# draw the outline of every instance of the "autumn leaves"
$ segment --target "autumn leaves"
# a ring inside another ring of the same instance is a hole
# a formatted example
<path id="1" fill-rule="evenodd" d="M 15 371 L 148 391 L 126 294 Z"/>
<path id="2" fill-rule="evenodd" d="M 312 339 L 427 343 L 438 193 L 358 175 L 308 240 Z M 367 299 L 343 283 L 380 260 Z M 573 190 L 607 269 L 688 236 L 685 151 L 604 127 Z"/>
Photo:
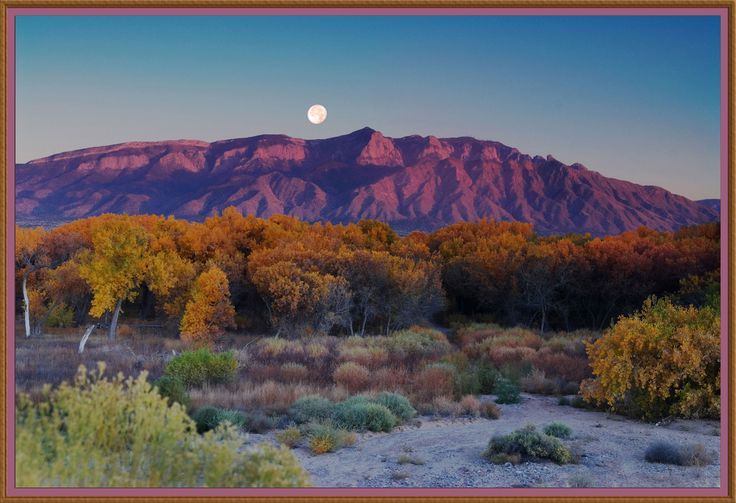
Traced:
<path id="1" fill-rule="evenodd" d="M 677 292 L 685 280 L 696 286 L 718 272 L 719 256 L 718 224 L 706 224 L 671 233 L 643 229 L 601 239 L 577 235 L 544 237 L 533 234 L 531 225 L 515 222 L 457 223 L 430 233 L 415 232 L 401 238 L 388 225 L 371 220 L 349 225 L 311 224 L 278 214 L 266 220 L 243 215 L 231 207 L 201 223 L 154 216 L 103 215 L 72 222 L 52 230 L 16 228 L 16 264 L 19 304 L 24 306 L 27 334 L 41 325 L 82 324 L 88 315 L 109 325 L 109 336 L 114 338 L 121 309 L 125 316 L 161 320 L 193 345 L 210 345 L 229 328 L 291 336 L 314 334 L 385 334 L 427 319 L 444 310 L 449 316 L 484 315 L 501 324 L 533 326 L 541 331 L 604 327 L 621 315 L 639 308 L 647 295 Z"/>

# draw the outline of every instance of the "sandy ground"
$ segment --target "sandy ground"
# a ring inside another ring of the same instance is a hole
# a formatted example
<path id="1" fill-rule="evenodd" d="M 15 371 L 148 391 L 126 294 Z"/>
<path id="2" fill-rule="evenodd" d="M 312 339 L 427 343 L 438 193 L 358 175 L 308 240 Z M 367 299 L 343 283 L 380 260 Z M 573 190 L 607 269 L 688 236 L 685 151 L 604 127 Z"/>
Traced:
<path id="1" fill-rule="evenodd" d="M 718 487 L 720 483 L 720 468 L 719 457 L 720 441 L 718 423 L 714 421 L 679 420 L 665 425 L 648 424 L 601 412 L 595 412 L 557 405 L 557 398 L 523 394 L 522 404 L 500 405 L 502 416 L 499 420 L 475 419 L 434 420 L 428 417 L 422 417 L 389 433 L 359 435 L 355 446 L 319 456 L 313 455 L 303 446 L 293 451 L 310 474 L 313 485 L 320 487 L 566 487 L 576 484 L 589 487 Z M 573 429 L 573 438 L 562 441 L 580 456 L 580 463 L 572 465 L 557 465 L 550 462 L 492 465 L 480 457 L 493 434 L 504 434 L 530 423 L 540 428 L 553 421 L 562 421 Z M 659 439 L 678 444 L 702 443 L 714 456 L 714 464 L 702 467 L 684 467 L 649 463 L 644 460 L 644 453 L 648 445 Z M 273 441 L 273 432 L 266 435 L 251 435 L 250 442 Z M 398 464 L 398 458 L 403 455 L 414 458 L 419 464 Z"/>

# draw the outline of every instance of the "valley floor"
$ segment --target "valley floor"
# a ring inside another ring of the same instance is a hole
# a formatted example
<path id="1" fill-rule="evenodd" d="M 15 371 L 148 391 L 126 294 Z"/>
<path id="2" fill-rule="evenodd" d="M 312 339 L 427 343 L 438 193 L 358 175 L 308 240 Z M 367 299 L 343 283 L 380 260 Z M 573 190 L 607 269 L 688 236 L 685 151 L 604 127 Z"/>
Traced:
<path id="1" fill-rule="evenodd" d="M 313 455 L 305 448 L 298 448 L 293 451 L 310 474 L 313 486 L 322 487 L 568 487 L 576 485 L 594 487 L 718 487 L 720 483 L 720 463 L 718 454 L 720 447 L 719 425 L 716 421 L 680 420 L 664 425 L 649 424 L 609 414 L 558 405 L 557 398 L 524 394 L 521 404 L 501 405 L 502 415 L 499 420 L 477 419 L 438 419 L 423 417 L 390 433 L 367 433 L 359 436 L 355 446 L 323 455 Z M 530 423 L 540 428 L 553 421 L 563 422 L 573 429 L 573 438 L 562 441 L 581 457 L 579 464 L 559 465 L 550 462 L 495 465 L 484 460 L 481 455 L 493 434 L 505 434 Z M 714 463 L 703 467 L 691 466 L 687 467 L 648 463 L 644 459 L 644 452 L 651 443 L 659 440 L 680 444 L 702 443 L 714 456 Z M 249 443 L 273 441 L 273 432 L 265 435 L 250 434 Z M 423 464 L 399 464 L 398 460 L 403 455 Z"/>

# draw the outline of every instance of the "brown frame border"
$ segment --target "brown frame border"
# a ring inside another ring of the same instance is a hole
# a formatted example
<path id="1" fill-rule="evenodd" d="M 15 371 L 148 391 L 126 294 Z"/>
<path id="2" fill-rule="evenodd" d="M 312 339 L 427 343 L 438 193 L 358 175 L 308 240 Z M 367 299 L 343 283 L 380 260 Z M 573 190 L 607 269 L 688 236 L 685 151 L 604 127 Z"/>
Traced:
<path id="1" fill-rule="evenodd" d="M 265 502 L 276 500 L 286 503 L 325 501 L 333 502 L 350 500 L 368 502 L 372 500 L 406 502 L 421 500 L 435 502 L 448 499 L 461 503 L 474 503 L 478 501 L 541 503 L 549 501 L 591 501 L 596 503 L 641 502 L 649 501 L 668 502 L 672 501 L 713 503 L 736 502 L 736 467 L 734 433 L 736 402 L 736 382 L 734 378 L 736 304 L 733 297 L 736 275 L 734 218 L 736 214 L 736 188 L 734 128 L 734 77 L 736 73 L 735 45 L 736 0 L 497 0 L 227 0 L 0 0 L 0 134 L 2 141 L 0 152 L 0 221 L 3 253 L 0 274 L 2 285 L 2 304 L 0 308 L 0 330 L 7 335 L 5 300 L 10 293 L 6 287 L 7 258 L 5 253 L 9 235 L 14 231 L 8 228 L 6 220 L 7 170 L 6 156 L 7 148 L 7 29 L 8 8 L 81 7 L 131 8 L 199 7 L 216 8 L 317 8 L 321 7 L 368 8 L 444 7 L 451 8 L 575 8 L 621 8 L 625 7 L 656 8 L 727 8 L 728 36 L 728 116 L 727 211 L 728 241 L 727 246 L 729 275 L 728 282 L 727 326 L 729 368 L 727 378 L 728 386 L 728 497 L 628 497 L 624 496 L 586 497 L 507 496 L 501 497 L 480 496 L 476 497 L 428 497 L 354 496 L 326 497 L 322 496 L 266 497 L 149 497 L 8 497 L 6 491 L 9 485 L 6 462 L 7 450 L 5 420 L 7 416 L 6 344 L 0 344 L 0 367 L 2 371 L 0 398 L 3 413 L 0 419 L 0 466 L 2 470 L 0 502 L 19 502 L 24 501 L 45 502 L 65 500 L 132 502 L 136 500 L 166 502 L 184 499 L 200 503 L 214 500 L 243 500 Z"/>

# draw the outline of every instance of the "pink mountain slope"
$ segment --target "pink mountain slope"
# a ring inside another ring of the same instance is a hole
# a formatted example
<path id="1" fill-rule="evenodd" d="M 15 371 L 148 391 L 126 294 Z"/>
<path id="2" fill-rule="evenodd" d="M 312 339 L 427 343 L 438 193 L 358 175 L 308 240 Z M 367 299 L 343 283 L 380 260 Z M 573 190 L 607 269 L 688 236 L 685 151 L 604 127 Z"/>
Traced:
<path id="1" fill-rule="evenodd" d="M 265 217 L 281 212 L 310 221 L 352 222 L 367 218 L 386 221 L 400 231 L 429 230 L 455 222 L 487 219 L 531 221 L 538 233 L 588 232 L 595 235 L 613 234 L 641 226 L 662 230 L 717 220 L 719 215 L 712 205 L 701 204 L 654 186 L 643 186 L 606 177 L 579 164 L 566 165 L 550 157 L 531 157 L 501 143 L 465 137 L 444 139 L 415 136 L 391 139 L 368 127 L 343 136 L 319 140 L 303 140 L 280 135 L 268 135 L 208 143 L 199 141 L 135 142 L 62 153 L 16 166 L 16 212 L 18 221 L 69 220 L 108 212 L 169 214 L 197 221 L 233 205 L 244 213 Z"/>

